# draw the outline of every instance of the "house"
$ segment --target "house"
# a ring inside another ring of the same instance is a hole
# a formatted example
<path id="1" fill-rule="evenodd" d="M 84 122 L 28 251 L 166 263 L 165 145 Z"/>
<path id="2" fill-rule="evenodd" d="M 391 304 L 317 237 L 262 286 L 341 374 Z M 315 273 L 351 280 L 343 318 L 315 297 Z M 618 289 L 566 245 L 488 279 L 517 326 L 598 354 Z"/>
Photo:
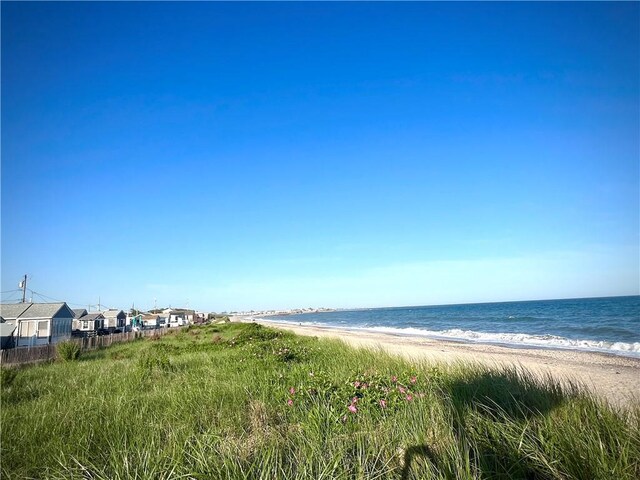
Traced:
<path id="1" fill-rule="evenodd" d="M 142 316 L 144 315 L 140 314 L 136 314 L 138 315 L 127 315 L 127 320 L 126 318 L 127 325 L 130 325 L 130 327 L 133 331 L 137 331 L 143 327 Z"/>
<path id="2" fill-rule="evenodd" d="M 169 316 L 166 314 L 160 313 L 158 316 L 159 322 L 159 326 L 162 327 L 168 327 L 169 325 Z"/>
<path id="3" fill-rule="evenodd" d="M 86 313 L 86 309 L 83 315 L 73 320 L 73 330 L 85 333 L 93 333 L 99 330 L 104 329 L 105 318 L 103 314 L 99 312 Z"/>
<path id="4" fill-rule="evenodd" d="M 104 317 L 104 328 L 108 330 L 113 333 L 117 330 L 121 331 L 125 331 L 127 320 L 127 316 L 125 312 L 121 310 L 114 309 L 110 309 L 101 312 Z"/>
<path id="5" fill-rule="evenodd" d="M 15 323 L 10 323 L 6 322 L 4 318 L 0 316 L 0 349 L 12 348 L 14 345 L 14 334 L 16 326 Z"/>
<path id="6" fill-rule="evenodd" d="M 82 316 L 87 314 L 89 312 L 85 309 L 72 309 L 72 310 L 74 314 L 74 318 L 77 318 L 75 319 L 82 317 Z"/>
<path id="7" fill-rule="evenodd" d="M 186 309 L 167 309 L 163 311 L 163 314 L 168 315 L 169 326 L 173 327 L 186 325 L 194 323 L 195 317 L 195 311 Z"/>
<path id="8" fill-rule="evenodd" d="M 141 317 L 143 328 L 148 329 L 154 329 L 159 327 L 160 323 L 160 319 L 159 315 L 153 314 L 146 314 Z"/>
<path id="9" fill-rule="evenodd" d="M 14 336 L 16 346 L 31 346 L 55 343 L 67 339 L 71 336 L 74 313 L 64 301 L 59 303 L 34 303 L 4 304 L 0 305 L 0 314 L 7 323 L 15 325 Z"/>

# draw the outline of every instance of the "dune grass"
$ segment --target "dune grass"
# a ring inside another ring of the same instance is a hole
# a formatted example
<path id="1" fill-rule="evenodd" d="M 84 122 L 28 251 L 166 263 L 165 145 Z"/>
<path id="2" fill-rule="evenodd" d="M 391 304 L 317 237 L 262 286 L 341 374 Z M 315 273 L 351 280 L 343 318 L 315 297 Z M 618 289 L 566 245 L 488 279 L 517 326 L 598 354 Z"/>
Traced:
<path id="1" fill-rule="evenodd" d="M 408 362 L 379 351 L 355 350 L 335 341 L 303 337 L 253 324 L 230 324 L 195 327 L 155 339 L 140 340 L 82 354 L 79 359 L 2 372 L 1 478 L 167 479 L 171 478 L 294 479 L 375 478 L 494 479 L 640 479 L 640 408 L 616 410 L 576 385 L 561 385 L 552 378 L 540 379 L 519 368 L 490 369 L 476 365 L 442 365 Z"/>

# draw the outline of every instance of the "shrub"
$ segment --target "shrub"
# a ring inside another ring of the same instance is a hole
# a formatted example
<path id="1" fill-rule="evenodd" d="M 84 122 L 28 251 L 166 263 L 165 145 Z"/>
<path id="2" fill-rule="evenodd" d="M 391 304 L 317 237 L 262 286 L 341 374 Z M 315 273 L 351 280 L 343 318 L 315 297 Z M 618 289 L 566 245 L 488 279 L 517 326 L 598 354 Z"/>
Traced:
<path id="1" fill-rule="evenodd" d="M 66 361 L 70 361 L 77 360 L 80 356 L 80 346 L 76 342 L 70 341 L 66 341 L 58 344 L 57 349 L 58 356 L 61 360 Z"/>
<path id="2" fill-rule="evenodd" d="M 146 373 L 150 373 L 156 370 L 160 372 L 170 372 L 174 370 L 173 366 L 170 361 L 167 355 L 163 353 L 151 352 L 143 352 L 138 361 L 139 368 Z"/>
<path id="3" fill-rule="evenodd" d="M 14 380 L 17 375 L 17 368 L 10 368 L 4 367 L 0 369 L 0 384 L 2 389 L 8 388 L 12 384 Z"/>

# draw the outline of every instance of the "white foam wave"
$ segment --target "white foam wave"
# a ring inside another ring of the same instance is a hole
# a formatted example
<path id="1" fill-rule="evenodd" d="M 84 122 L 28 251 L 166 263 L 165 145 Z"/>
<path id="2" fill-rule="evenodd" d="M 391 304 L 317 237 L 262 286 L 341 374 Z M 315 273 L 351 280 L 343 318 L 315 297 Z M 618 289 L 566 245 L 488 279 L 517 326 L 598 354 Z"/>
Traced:
<path id="1" fill-rule="evenodd" d="M 456 329 L 452 329 L 440 331 L 433 331 L 410 327 L 404 328 L 386 327 L 382 326 L 354 327 L 335 326 L 314 322 L 289 322 L 278 320 L 277 322 L 315 326 L 326 328 L 335 328 L 359 331 L 375 332 L 395 335 L 416 336 L 454 341 L 464 341 L 522 347 L 531 347 L 580 350 L 598 352 L 611 353 L 640 358 L 640 342 L 629 343 L 600 340 L 587 340 L 573 339 L 552 335 L 541 335 L 518 333 L 495 333 Z"/>

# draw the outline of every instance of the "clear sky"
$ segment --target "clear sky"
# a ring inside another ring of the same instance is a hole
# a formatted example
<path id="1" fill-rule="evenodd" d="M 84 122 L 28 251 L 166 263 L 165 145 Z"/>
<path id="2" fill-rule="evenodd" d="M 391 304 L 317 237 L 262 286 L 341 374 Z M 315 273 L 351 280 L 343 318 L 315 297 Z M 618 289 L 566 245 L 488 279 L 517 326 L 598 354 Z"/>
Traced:
<path id="1" fill-rule="evenodd" d="M 367 307 L 640 294 L 639 158 L 640 140 L 640 5 L 636 3 L 183 3 L 2 3 L 2 292 L 14 290 L 25 272 L 34 291 L 78 305 L 101 302 L 112 307 L 167 305 L 217 310 L 305 307 Z M 7 292 L 3 300 L 18 298 L 16 292 Z"/>

